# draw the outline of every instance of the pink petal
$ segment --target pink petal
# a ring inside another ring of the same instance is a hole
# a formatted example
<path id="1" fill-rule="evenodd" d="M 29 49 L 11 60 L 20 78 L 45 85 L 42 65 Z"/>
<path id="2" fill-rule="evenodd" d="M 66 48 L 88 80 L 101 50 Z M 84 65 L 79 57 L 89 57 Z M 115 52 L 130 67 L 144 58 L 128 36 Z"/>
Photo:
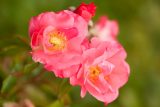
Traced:
<path id="1" fill-rule="evenodd" d="M 81 88 L 81 97 L 83 98 L 85 96 L 87 91 L 83 85 Z"/>
<path id="2" fill-rule="evenodd" d="M 55 13 L 53 12 L 44 12 L 46 13 L 42 13 L 36 17 L 34 17 L 30 20 L 29 31 L 30 37 L 35 31 L 38 32 L 39 32 L 40 29 L 45 28 L 45 27 L 50 25 L 54 26 L 55 24 Z"/>
<path id="3" fill-rule="evenodd" d="M 78 32 L 76 28 L 74 26 L 73 28 L 65 29 L 59 29 L 59 31 L 64 33 L 64 34 L 67 38 L 69 40 L 77 36 L 78 34 Z"/>
<path id="4" fill-rule="evenodd" d="M 56 14 L 55 19 L 56 23 L 55 27 L 60 28 L 69 28 L 73 27 L 74 22 L 74 18 L 72 14 L 74 14 L 72 12 L 65 10 L 66 11 L 62 11 Z"/>
<path id="5" fill-rule="evenodd" d="M 118 90 L 113 91 L 109 90 L 105 90 L 105 92 L 100 92 L 95 89 L 95 88 L 88 84 L 86 84 L 87 91 L 93 96 L 97 99 L 103 102 L 108 103 L 109 103 L 115 100 L 118 96 Z"/>
<path id="6" fill-rule="evenodd" d="M 112 72 L 109 76 L 109 77 L 108 81 L 111 86 L 115 89 L 118 89 L 124 85 L 128 80 L 130 70 L 128 64 L 124 61 L 123 61 L 118 65 L 116 65 L 116 66 Z"/>

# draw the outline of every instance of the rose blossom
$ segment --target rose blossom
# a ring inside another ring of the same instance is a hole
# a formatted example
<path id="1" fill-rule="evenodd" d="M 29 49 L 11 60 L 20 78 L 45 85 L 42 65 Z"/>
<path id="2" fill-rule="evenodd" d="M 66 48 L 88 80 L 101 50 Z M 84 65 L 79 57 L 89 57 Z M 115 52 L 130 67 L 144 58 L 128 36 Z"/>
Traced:
<path id="1" fill-rule="evenodd" d="M 91 39 L 90 48 L 84 51 L 83 55 L 81 56 L 83 57 L 82 62 L 81 68 L 79 70 L 76 75 L 72 76 L 70 79 L 70 83 L 73 85 L 80 85 L 81 87 L 81 97 L 84 97 L 87 91 L 93 96 L 99 100 L 106 103 L 107 104 L 115 100 L 118 96 L 118 91 L 120 87 L 121 87 L 127 82 L 130 70 L 128 65 L 125 61 L 126 55 L 126 53 L 122 46 L 118 43 L 116 42 L 102 41 L 95 37 Z"/>
<path id="2" fill-rule="evenodd" d="M 79 67 L 81 57 L 82 49 L 83 48 L 81 45 L 85 38 L 86 38 L 88 27 L 87 23 L 84 19 L 84 18 L 72 12 L 72 11 L 65 10 L 57 13 L 53 12 L 46 12 L 39 15 L 31 19 L 29 27 L 29 32 L 31 40 L 32 56 L 32 57 L 34 61 L 42 63 L 47 70 L 54 71 L 55 75 L 59 77 L 69 77 L 75 73 Z"/>
<path id="3" fill-rule="evenodd" d="M 115 20 L 110 20 L 105 16 L 101 16 L 103 17 L 100 17 L 99 21 L 96 23 L 94 28 L 93 29 L 95 33 L 93 34 L 102 40 L 105 41 L 116 41 L 117 40 L 117 36 L 119 31 L 118 22 Z"/>
<path id="4" fill-rule="evenodd" d="M 95 15 L 96 7 L 94 4 L 94 3 L 87 4 L 83 3 L 74 11 L 77 15 L 78 14 L 84 18 L 87 22 Z"/>
<path id="5" fill-rule="evenodd" d="M 31 19 L 29 27 L 29 32 L 31 40 L 30 44 L 32 49 L 32 57 L 35 62 L 39 62 L 43 64 L 46 69 L 54 72 L 56 76 L 63 78 L 68 77 L 70 78 L 70 83 L 73 85 L 77 85 L 81 86 L 81 97 L 85 96 L 86 92 L 88 92 L 93 96 L 99 100 L 107 104 L 115 100 L 118 96 L 119 88 L 123 86 L 127 82 L 130 71 L 129 65 L 125 61 L 126 57 L 126 53 L 123 47 L 119 43 L 117 39 L 117 35 L 119 30 L 118 25 L 116 21 L 111 21 L 106 17 L 101 17 L 100 19 L 92 29 L 95 30 L 94 36 L 91 41 L 87 38 L 88 32 L 88 23 L 90 19 L 94 16 L 96 7 L 93 3 L 87 4 L 82 3 L 75 11 L 64 10 L 57 13 L 55 12 L 45 12 Z"/>

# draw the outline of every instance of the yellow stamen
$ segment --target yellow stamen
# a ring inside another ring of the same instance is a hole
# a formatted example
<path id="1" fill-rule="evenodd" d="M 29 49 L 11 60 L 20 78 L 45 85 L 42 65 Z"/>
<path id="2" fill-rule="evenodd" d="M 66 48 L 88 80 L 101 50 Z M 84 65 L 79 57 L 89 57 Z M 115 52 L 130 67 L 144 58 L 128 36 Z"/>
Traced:
<path id="1" fill-rule="evenodd" d="M 53 45 L 53 48 L 50 50 L 63 50 L 66 46 L 66 39 L 63 33 L 57 32 L 53 32 L 55 33 L 51 33 L 50 36 L 49 43 Z"/>
<path id="2" fill-rule="evenodd" d="M 98 78 L 99 74 L 102 72 L 100 67 L 98 66 L 92 66 L 89 68 L 90 72 L 89 77 L 92 82 L 95 82 Z"/>

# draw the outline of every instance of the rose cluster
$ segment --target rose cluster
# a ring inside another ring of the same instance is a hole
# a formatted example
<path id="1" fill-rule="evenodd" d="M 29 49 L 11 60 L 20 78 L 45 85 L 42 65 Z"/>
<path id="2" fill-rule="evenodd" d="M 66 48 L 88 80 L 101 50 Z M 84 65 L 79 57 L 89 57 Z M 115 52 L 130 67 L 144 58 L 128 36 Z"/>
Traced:
<path id="1" fill-rule="evenodd" d="M 125 61 L 126 57 L 126 52 L 120 43 L 118 42 L 117 37 L 119 31 L 118 26 L 118 22 L 110 20 L 105 16 L 101 17 L 97 23 L 92 26 L 93 27 L 88 28 L 91 19 L 95 14 L 96 7 L 93 3 L 87 4 L 83 3 L 74 10 L 63 10 L 59 12 L 45 12 L 35 17 L 31 18 L 29 26 L 29 33 L 31 40 L 30 44 L 32 49 L 31 53 L 32 57 L 35 62 L 39 62 L 44 65 L 44 68 L 48 70 L 53 72 L 57 77 L 64 78 L 69 78 L 71 85 L 79 85 L 81 88 L 81 97 L 85 96 L 86 92 L 88 92 L 97 99 L 107 104 L 115 100 L 118 96 L 118 92 L 119 88 L 123 86 L 127 82 L 130 71 L 129 66 Z"/>

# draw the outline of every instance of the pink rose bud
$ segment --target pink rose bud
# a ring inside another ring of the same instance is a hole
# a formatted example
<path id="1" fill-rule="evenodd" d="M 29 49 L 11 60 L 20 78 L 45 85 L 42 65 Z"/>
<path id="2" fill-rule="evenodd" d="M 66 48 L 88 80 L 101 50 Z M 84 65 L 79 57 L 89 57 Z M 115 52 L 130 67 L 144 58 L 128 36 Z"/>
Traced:
<path id="1" fill-rule="evenodd" d="M 95 15 L 96 7 L 94 4 L 94 3 L 87 4 L 83 3 L 74 11 L 77 15 L 78 14 L 84 18 L 87 22 Z"/>

